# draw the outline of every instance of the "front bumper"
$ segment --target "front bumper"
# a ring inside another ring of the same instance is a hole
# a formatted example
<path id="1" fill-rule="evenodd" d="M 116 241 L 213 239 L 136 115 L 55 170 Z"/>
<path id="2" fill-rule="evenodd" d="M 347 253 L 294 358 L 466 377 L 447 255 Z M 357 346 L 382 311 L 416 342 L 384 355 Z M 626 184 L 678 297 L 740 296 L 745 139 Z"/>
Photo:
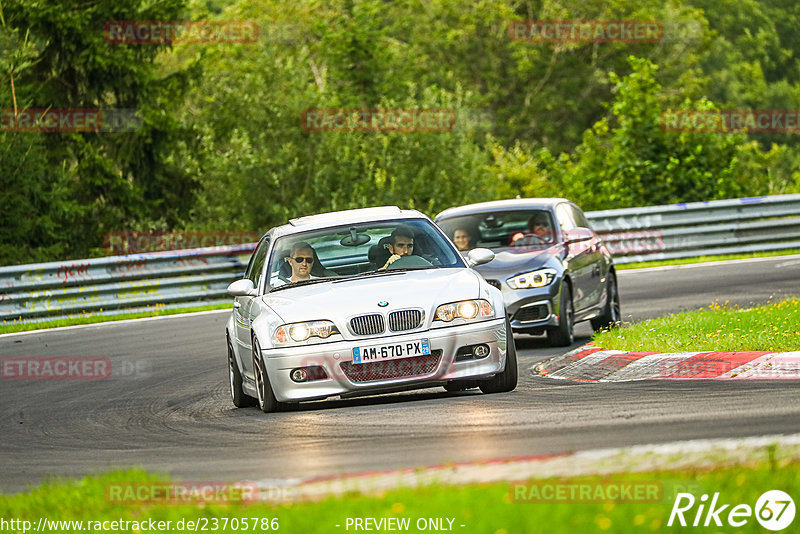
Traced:
<path id="1" fill-rule="evenodd" d="M 283 402 L 320 399 L 332 396 L 387 391 L 409 386 L 442 383 L 452 380 L 488 378 L 504 370 L 506 359 L 506 334 L 505 317 L 483 322 L 414 332 L 405 334 L 276 349 L 262 349 L 262 354 L 272 388 L 277 400 Z M 438 355 L 438 359 L 431 357 L 404 358 L 357 365 L 352 364 L 353 348 L 386 343 L 404 343 L 423 339 L 428 338 L 432 355 Z M 328 376 L 324 379 L 298 383 L 289 378 L 293 369 L 320 365 Z M 455 361 L 459 347 L 485 343 L 489 348 L 489 354 L 483 358 Z M 364 373 L 364 365 L 376 366 Z"/>
<path id="2" fill-rule="evenodd" d="M 500 286 L 507 314 L 514 331 L 522 332 L 550 327 L 555 327 L 559 325 L 560 306 L 560 295 L 561 281 L 557 280 L 547 286 L 541 288 L 519 289 L 511 289 L 505 286 L 505 282 L 494 281 L 495 287 Z"/>

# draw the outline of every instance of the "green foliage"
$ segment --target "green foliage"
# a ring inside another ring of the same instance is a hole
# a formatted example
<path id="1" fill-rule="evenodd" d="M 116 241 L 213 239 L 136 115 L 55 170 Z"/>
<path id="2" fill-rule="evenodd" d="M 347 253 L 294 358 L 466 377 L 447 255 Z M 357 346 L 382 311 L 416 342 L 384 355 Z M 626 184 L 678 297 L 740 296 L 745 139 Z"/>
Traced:
<path id="1" fill-rule="evenodd" d="M 3 182 L 8 185 L 9 201 L 15 199 L 15 208 L 2 241 L 3 263 L 50 258 L 85 256 L 102 241 L 103 234 L 112 230 L 123 230 L 150 220 L 171 227 L 184 218 L 191 206 L 194 183 L 169 160 L 174 144 L 183 134 L 174 116 L 192 72 L 189 67 L 175 72 L 161 73 L 157 61 L 163 46 L 129 46 L 108 44 L 102 35 L 105 22 L 115 20 L 168 20 L 181 18 L 182 0 L 143 6 L 131 0 L 85 6 L 63 1 L 42 3 L 18 0 L 3 3 L 3 42 L 12 53 L 1 62 L 0 84 L 15 91 L 1 93 L 3 109 L 134 109 L 143 123 L 135 132 L 92 132 L 78 133 L 4 132 L 0 145 L 6 157 L 25 154 L 18 160 L 27 164 L 4 166 Z M 30 220 L 24 221 L 19 212 L 24 211 Z"/>
<path id="2" fill-rule="evenodd" d="M 354 491 L 297 502 L 275 503 L 266 502 L 181 504 L 118 504 L 105 497 L 115 485 L 126 488 L 138 483 L 147 491 L 153 488 L 147 484 L 166 485 L 165 479 L 140 471 L 120 471 L 84 478 L 78 481 L 54 480 L 24 493 L 0 497 L 0 512 L 3 518 L 29 520 L 34 528 L 43 517 L 51 523 L 48 531 L 72 532 L 80 531 L 74 523 L 55 527 L 55 521 L 83 520 L 84 533 L 88 529 L 87 521 L 140 521 L 143 527 L 149 521 L 171 521 L 171 532 L 180 521 L 192 521 L 217 532 L 268 531 L 253 528 L 253 518 L 275 518 L 281 532 L 326 533 L 345 526 L 348 518 L 388 518 L 410 522 L 408 532 L 430 532 L 423 523 L 427 519 L 441 518 L 446 529 L 452 519 L 452 530 L 485 533 L 599 533 L 604 532 L 627 533 L 666 531 L 677 492 L 689 492 L 699 499 L 701 493 L 719 493 L 718 509 L 723 503 L 747 503 L 752 507 L 766 490 L 779 490 L 791 493 L 797 486 L 800 469 L 793 446 L 772 444 L 759 450 L 734 450 L 722 458 L 749 453 L 753 460 L 746 463 L 722 462 L 718 451 L 670 458 L 665 455 L 627 453 L 620 463 L 640 468 L 644 462 L 707 466 L 655 471 L 609 473 L 603 476 L 578 476 L 457 485 L 430 484 L 415 488 L 401 487 L 367 493 Z M 632 487 L 640 489 L 656 486 L 659 490 L 654 498 L 643 499 L 628 490 Z M 751 516 L 736 532 L 763 532 L 764 528 Z M 576 488 L 591 490 L 592 499 L 575 500 L 571 495 Z M 547 497 L 542 489 L 545 485 L 558 489 L 555 497 Z M 696 504 L 684 517 L 690 525 L 698 508 Z M 619 494 L 619 498 L 597 498 L 598 488 L 603 496 Z M 719 516 L 724 525 L 729 507 Z M 290 497 L 294 487 L 283 488 Z M 246 529 L 242 520 L 250 522 Z"/>
<path id="3" fill-rule="evenodd" d="M 610 76 L 616 98 L 612 106 L 612 116 L 600 120 L 584 133 L 583 142 L 572 152 L 555 159 L 547 149 L 540 150 L 533 161 L 517 155 L 515 168 L 509 169 L 506 161 L 495 152 L 494 174 L 506 176 L 506 187 L 513 192 L 527 196 L 536 191 L 557 192 L 578 202 L 586 209 L 605 209 L 719 199 L 787 192 L 790 188 L 785 178 L 794 171 L 795 160 L 785 146 L 775 146 L 765 153 L 742 133 L 724 133 L 671 132 L 663 128 L 662 87 L 656 80 L 657 66 L 645 59 L 630 57 L 631 73 L 622 78 L 612 72 Z M 715 106 L 705 98 L 695 102 L 686 99 L 677 110 L 715 111 Z"/>
<path id="4" fill-rule="evenodd" d="M 0 8 L 0 107 L 11 108 L 116 108 L 137 110 L 142 127 L 127 133 L 37 133 L 0 131 L 0 184 L 6 209 L 0 217 L 0 264 L 86 256 L 99 251 L 104 233 L 123 230 L 262 230 L 300 214 L 381 204 L 415 207 L 431 215 L 451 205 L 512 196 L 568 196 L 588 209 L 631 206 L 800 191 L 800 156 L 795 135 L 674 133 L 661 130 L 658 117 L 665 109 L 800 108 L 800 8 L 793 0 L 646 0 L 638 3 L 593 1 L 570 5 L 550 0 L 455 1 L 307 0 L 176 0 L 142 4 L 131 0 L 85 5 L 57 1 L 10 0 Z M 256 44 L 113 45 L 103 39 L 102 26 L 110 20 L 186 20 L 253 20 L 260 26 Z M 445 108 L 457 111 L 459 128 L 451 132 L 309 132 L 300 128 L 301 113 L 309 108 Z M 657 20 L 665 29 L 660 43 L 529 43 L 509 38 L 509 23 L 528 19 Z M 481 115 L 490 122 L 463 126 L 465 117 Z"/>
<path id="5" fill-rule="evenodd" d="M 492 194 L 484 169 L 489 160 L 473 132 L 457 128 L 451 132 L 317 132 L 301 129 L 301 114 L 308 109 L 444 109 L 460 111 L 470 107 L 471 95 L 463 91 L 452 93 L 433 86 L 419 88 L 411 82 L 392 87 L 385 74 L 393 60 L 381 33 L 375 26 L 377 3 L 363 2 L 356 7 L 344 1 L 345 20 L 315 20 L 319 13 L 276 13 L 268 8 L 255 20 L 279 34 L 288 34 L 290 24 L 308 25 L 320 38 L 291 49 L 269 43 L 265 48 L 240 46 L 234 58 L 220 51 L 210 51 L 207 62 L 214 67 L 212 76 L 205 77 L 190 97 L 189 109 L 200 109 L 200 116 L 194 118 L 202 140 L 183 154 L 204 189 L 195 211 L 195 226 L 213 228 L 225 224 L 238 228 L 266 229 L 293 216 L 375 205 L 398 205 L 434 213 L 455 203 L 478 201 Z"/>

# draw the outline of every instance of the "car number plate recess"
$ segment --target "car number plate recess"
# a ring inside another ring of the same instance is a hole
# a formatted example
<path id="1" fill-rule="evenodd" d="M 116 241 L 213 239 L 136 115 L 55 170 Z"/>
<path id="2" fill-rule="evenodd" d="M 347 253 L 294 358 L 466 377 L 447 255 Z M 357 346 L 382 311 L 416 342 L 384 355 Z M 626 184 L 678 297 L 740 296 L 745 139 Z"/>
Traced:
<path id="1" fill-rule="evenodd" d="M 353 348 L 353 364 L 358 364 L 414 357 L 419 356 L 426 356 L 431 354 L 429 341 L 428 337 L 418 340 Z"/>

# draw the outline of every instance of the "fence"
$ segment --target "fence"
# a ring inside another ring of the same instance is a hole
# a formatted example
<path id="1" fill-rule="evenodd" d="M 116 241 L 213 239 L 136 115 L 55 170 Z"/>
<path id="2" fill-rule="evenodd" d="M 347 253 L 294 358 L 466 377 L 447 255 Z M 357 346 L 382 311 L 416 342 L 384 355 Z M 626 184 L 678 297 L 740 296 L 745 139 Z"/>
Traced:
<path id="1" fill-rule="evenodd" d="M 678 204 L 674 205 L 597 211 L 586 214 L 594 230 L 602 235 L 617 264 L 636 262 L 755 252 L 800 249 L 800 194 L 762 197 Z"/>
<path id="2" fill-rule="evenodd" d="M 192 305 L 230 303 L 226 293 L 227 285 L 242 275 L 254 244 L 235 245 L 6 267 L 0 267 L 0 321 L 22 321 L 31 322 L 90 313 L 98 315 Z M 673 259 L 699 256 L 800 248 L 800 195 L 775 196 L 590 212 L 586 214 L 594 229 L 603 236 L 617 263 Z"/>
<path id="3" fill-rule="evenodd" d="M 215 304 L 230 302 L 226 294 L 227 285 L 242 275 L 255 244 L 246 244 L 98 258 L 94 259 L 0 267 L 0 322 L 19 321 L 32 322 L 87 314 L 100 315 L 151 310 L 155 308 L 175 308 L 190 305 Z"/>

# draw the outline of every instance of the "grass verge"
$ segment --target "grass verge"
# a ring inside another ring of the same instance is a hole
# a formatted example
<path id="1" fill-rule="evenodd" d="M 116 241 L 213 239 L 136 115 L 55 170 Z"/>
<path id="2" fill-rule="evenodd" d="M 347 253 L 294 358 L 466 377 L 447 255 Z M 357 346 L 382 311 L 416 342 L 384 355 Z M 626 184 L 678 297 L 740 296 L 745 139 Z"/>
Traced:
<path id="1" fill-rule="evenodd" d="M 648 320 L 631 325 L 625 324 L 620 328 L 596 333 L 593 338 L 595 344 L 606 349 L 629 351 L 664 352 L 737 351 L 795 351 L 800 347 L 800 299 L 792 298 L 777 302 L 746 309 L 713 303 L 706 309 L 679 313 Z"/>
<path id="2" fill-rule="evenodd" d="M 19 332 L 42 329 L 86 324 L 90 324 L 149 317 L 172 315 L 178 314 L 230 308 L 231 304 L 216 304 L 203 306 L 162 309 L 155 308 L 151 311 L 131 313 L 123 313 L 112 315 L 95 315 L 89 314 L 78 317 L 38 322 L 6 322 L 0 323 L 0 334 Z"/>
<path id="3" fill-rule="evenodd" d="M 368 495 L 355 494 L 318 501 L 287 504 L 250 503 L 175 505 L 119 504 L 106 497 L 114 485 L 163 480 L 141 471 L 120 471 L 76 481 L 54 481 L 22 494 L 0 497 L 0 518 L 30 521 L 34 532 L 41 517 L 48 520 L 49 532 L 77 532 L 76 524 L 55 526 L 52 521 L 82 521 L 82 531 L 99 531 L 88 522 L 119 520 L 144 522 L 113 530 L 117 532 L 179 532 L 193 529 L 186 523 L 194 521 L 198 531 L 231 532 L 276 530 L 287 533 L 347 532 L 356 530 L 348 518 L 394 519 L 408 522 L 407 531 L 433 530 L 431 521 L 455 532 L 504 534 L 517 533 L 629 532 L 653 532 L 665 530 L 678 492 L 690 492 L 697 500 L 696 505 L 684 514 L 688 524 L 693 522 L 702 494 L 712 495 L 719 491 L 719 504 L 731 504 L 720 517 L 724 528 L 703 529 L 701 520 L 700 530 L 712 532 L 764 532 L 753 514 L 742 528 L 725 526 L 728 511 L 739 503 L 754 508 L 760 495 L 769 490 L 783 490 L 796 498 L 800 472 L 800 462 L 773 459 L 769 462 L 704 469 L 619 474 L 607 477 L 584 477 L 569 479 L 540 479 L 533 481 L 457 486 L 430 486 L 419 489 L 399 489 Z M 646 492 L 650 499 L 624 498 L 610 499 L 614 487 L 622 489 L 627 483 L 659 488 L 656 492 Z M 591 497 L 580 502 L 568 497 L 575 488 L 590 487 Z M 170 522 L 167 530 L 149 529 L 148 520 Z M 555 496 L 546 499 L 548 485 Z M 184 529 L 176 528 L 182 519 Z"/>
<path id="4" fill-rule="evenodd" d="M 777 251 L 769 251 L 754 253 L 735 254 L 711 256 L 704 256 L 689 258 L 643 262 L 639 262 L 626 264 L 616 264 L 616 270 L 624 270 L 663 266 L 682 265 L 711 262 L 742 259 L 768 257 L 772 257 L 788 255 L 800 255 L 800 249 L 789 249 Z"/>

